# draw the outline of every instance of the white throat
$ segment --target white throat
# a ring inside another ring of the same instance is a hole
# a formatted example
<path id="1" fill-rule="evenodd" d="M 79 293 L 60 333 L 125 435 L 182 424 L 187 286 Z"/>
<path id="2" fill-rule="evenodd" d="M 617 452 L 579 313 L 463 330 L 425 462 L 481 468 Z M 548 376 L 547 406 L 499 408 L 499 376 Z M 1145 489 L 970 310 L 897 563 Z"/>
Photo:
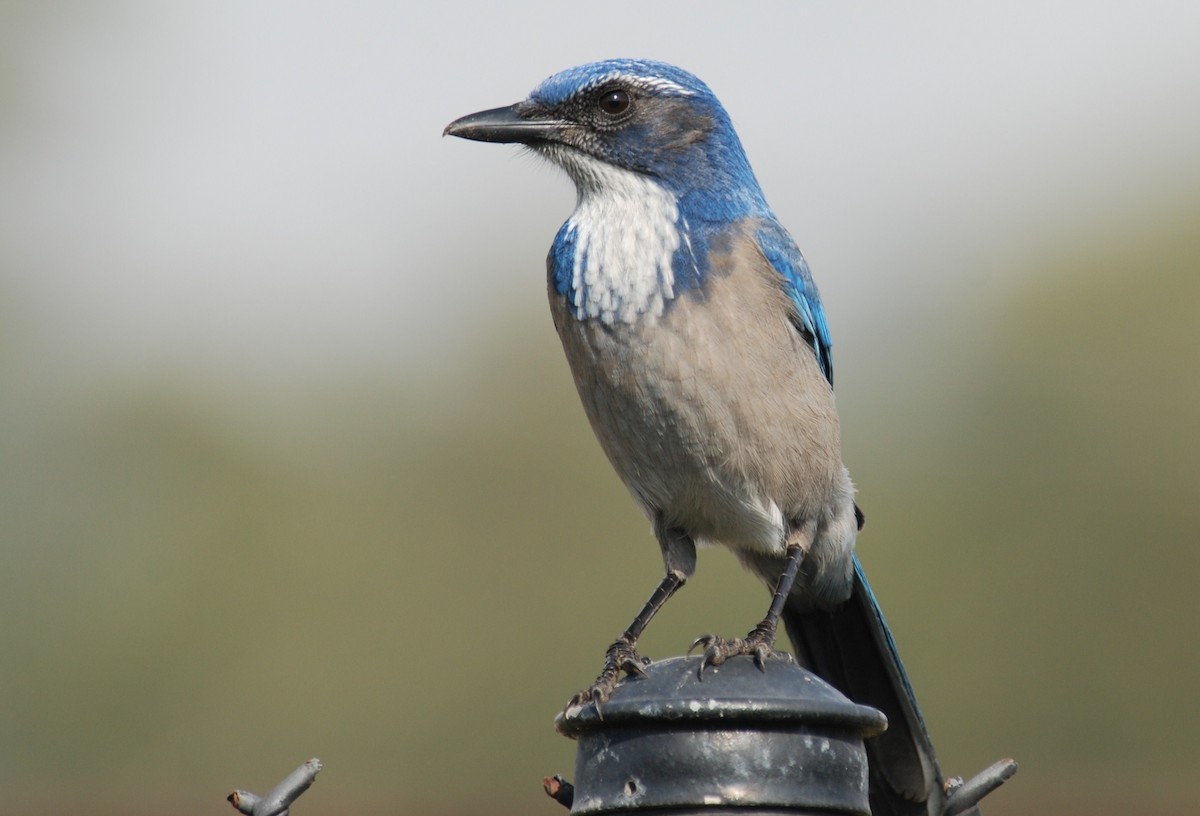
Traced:
<path id="1" fill-rule="evenodd" d="M 572 309 L 576 319 L 593 318 L 611 325 L 661 317 L 667 302 L 674 297 L 673 257 L 681 242 L 678 207 L 675 195 L 645 175 L 619 168 L 572 150 L 560 150 L 550 157 L 565 168 L 577 185 L 578 205 L 564 227 L 573 239 L 574 252 L 571 276 Z"/>

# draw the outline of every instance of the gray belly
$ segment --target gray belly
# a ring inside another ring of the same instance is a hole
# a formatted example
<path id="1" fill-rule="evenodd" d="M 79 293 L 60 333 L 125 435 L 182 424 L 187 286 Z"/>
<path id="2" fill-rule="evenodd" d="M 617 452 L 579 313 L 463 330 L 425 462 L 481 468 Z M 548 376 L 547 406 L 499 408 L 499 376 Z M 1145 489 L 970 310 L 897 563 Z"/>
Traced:
<path id="1" fill-rule="evenodd" d="M 648 514 L 662 513 L 670 525 L 680 527 L 699 542 L 722 543 L 738 551 L 781 553 L 788 530 L 809 518 L 821 522 L 852 513 L 852 487 L 841 463 L 839 430 L 832 392 L 813 355 L 786 319 L 781 293 L 758 275 L 733 273 L 708 282 L 702 299 L 691 292 L 676 299 L 658 322 L 606 325 L 594 320 L 576 320 L 567 313 L 562 299 L 551 290 L 551 304 L 556 324 L 585 409 L 601 445 L 618 474 Z M 777 319 L 745 323 L 744 315 L 778 315 Z"/>

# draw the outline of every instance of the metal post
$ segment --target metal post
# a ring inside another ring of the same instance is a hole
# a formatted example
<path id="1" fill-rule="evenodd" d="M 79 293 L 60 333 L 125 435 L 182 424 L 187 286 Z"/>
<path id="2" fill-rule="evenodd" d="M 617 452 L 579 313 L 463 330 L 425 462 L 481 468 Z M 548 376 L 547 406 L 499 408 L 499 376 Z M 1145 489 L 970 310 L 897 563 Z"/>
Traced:
<path id="1" fill-rule="evenodd" d="M 851 702 L 830 685 L 797 664 L 772 660 L 763 673 L 750 658 L 735 657 L 718 667 L 706 668 L 702 682 L 698 676 L 701 657 L 676 657 L 648 664 L 645 676 L 621 684 L 599 712 L 593 704 L 570 709 L 558 718 L 558 731 L 578 741 L 571 814 L 668 809 L 672 814 L 773 813 L 803 814 L 834 813 L 869 815 L 867 759 L 862 739 L 882 731 L 887 721 L 878 710 Z"/>

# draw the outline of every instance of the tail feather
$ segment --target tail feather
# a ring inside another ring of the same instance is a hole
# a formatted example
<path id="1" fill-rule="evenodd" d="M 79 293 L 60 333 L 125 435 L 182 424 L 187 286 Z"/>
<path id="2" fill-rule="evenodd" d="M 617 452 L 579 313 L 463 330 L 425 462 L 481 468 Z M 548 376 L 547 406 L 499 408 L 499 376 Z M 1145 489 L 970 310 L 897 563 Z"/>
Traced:
<path id="1" fill-rule="evenodd" d="M 885 733 L 866 740 L 870 769 L 870 797 L 873 816 L 942 816 L 944 805 L 943 782 L 932 744 L 893 639 L 856 557 L 851 598 L 833 609 L 815 610 L 798 600 L 794 605 L 790 601 L 783 614 L 784 624 L 802 662 L 852 700 L 881 710 L 889 721 Z"/>

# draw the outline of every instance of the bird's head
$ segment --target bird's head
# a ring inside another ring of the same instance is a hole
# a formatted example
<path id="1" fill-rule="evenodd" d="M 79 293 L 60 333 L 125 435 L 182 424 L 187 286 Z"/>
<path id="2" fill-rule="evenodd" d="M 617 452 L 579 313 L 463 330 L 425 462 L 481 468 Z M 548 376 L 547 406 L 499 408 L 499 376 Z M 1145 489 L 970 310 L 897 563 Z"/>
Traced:
<path id="1" fill-rule="evenodd" d="M 584 196 L 613 178 L 606 170 L 614 167 L 646 177 L 674 194 L 681 211 L 697 221 L 722 221 L 767 214 L 767 206 L 728 115 L 709 88 L 697 77 L 677 67 L 658 61 L 615 59 L 578 66 L 553 75 L 536 87 L 527 99 L 510 106 L 483 111 L 460 118 L 448 125 L 443 133 L 473 140 L 523 144 L 564 168 Z"/>

